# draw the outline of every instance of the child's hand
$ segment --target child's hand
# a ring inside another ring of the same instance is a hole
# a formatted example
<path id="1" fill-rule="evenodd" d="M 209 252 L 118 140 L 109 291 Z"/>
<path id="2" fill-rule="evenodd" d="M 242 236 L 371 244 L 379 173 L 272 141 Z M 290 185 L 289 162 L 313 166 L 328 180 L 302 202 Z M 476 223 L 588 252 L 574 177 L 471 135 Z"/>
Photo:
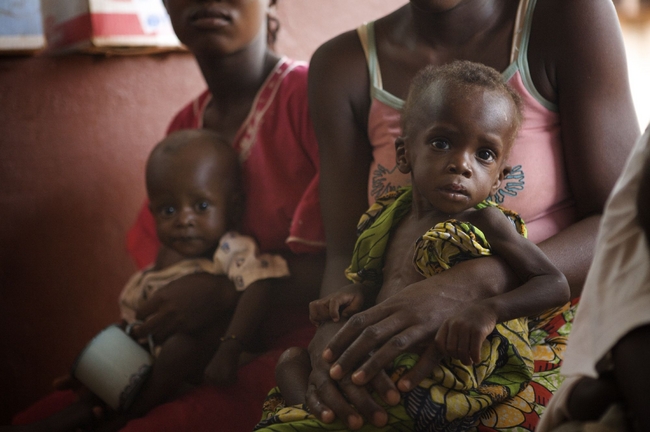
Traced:
<path id="1" fill-rule="evenodd" d="M 204 371 L 204 380 L 209 383 L 220 386 L 224 386 L 232 384 L 237 380 L 237 373 L 239 362 L 239 358 L 242 351 L 241 341 L 234 339 L 230 339 L 226 338 L 220 345 L 214 356 Z"/>
<path id="2" fill-rule="evenodd" d="M 309 306 L 310 320 L 313 324 L 318 326 L 322 323 L 331 319 L 334 322 L 338 322 L 342 316 L 346 318 L 361 310 L 364 303 L 364 296 L 361 284 L 352 284 L 344 287 L 336 292 L 325 297 L 311 302 Z"/>
<path id="3" fill-rule="evenodd" d="M 481 347 L 486 338 L 494 329 L 497 321 L 497 317 L 493 310 L 486 306 L 478 304 L 473 304 L 462 311 L 457 315 L 446 320 L 442 325 L 437 333 L 435 340 L 436 347 L 443 355 L 459 359 L 463 364 L 468 365 L 480 363 L 481 357 Z"/>

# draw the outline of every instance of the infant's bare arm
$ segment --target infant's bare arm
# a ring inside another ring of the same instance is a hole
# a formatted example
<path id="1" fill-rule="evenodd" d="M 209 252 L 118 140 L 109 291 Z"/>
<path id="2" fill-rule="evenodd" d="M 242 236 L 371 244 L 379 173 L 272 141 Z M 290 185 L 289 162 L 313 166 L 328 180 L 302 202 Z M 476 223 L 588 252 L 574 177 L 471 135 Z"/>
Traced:
<path id="1" fill-rule="evenodd" d="M 441 326 L 435 338 L 435 346 L 440 354 L 457 358 L 467 365 L 480 362 L 481 348 L 484 341 L 498 323 L 521 317 L 537 314 L 551 307 L 560 305 L 569 301 L 569 286 L 563 274 L 555 268 L 537 246 L 520 235 L 507 217 L 497 208 L 489 207 L 472 213 L 468 217 L 468 221 L 481 230 L 490 244 L 492 251 L 504 259 L 513 270 L 522 283 L 519 287 L 509 292 L 475 302 L 444 322 Z"/>
<path id="2" fill-rule="evenodd" d="M 509 292 L 481 301 L 491 306 L 498 317 L 498 323 L 521 317 L 536 315 L 550 308 L 559 306 L 569 301 L 570 297 L 569 287 L 565 277 L 536 245 L 519 234 L 508 218 L 497 208 L 489 207 L 476 212 L 472 216 L 472 223 L 484 233 L 494 254 L 500 256 L 512 269 L 521 281 L 521 286 Z"/>
<path id="3" fill-rule="evenodd" d="M 262 321 L 267 315 L 272 296 L 272 280 L 264 279 L 251 283 L 241 295 L 234 309 L 233 315 L 215 354 L 205 369 L 204 377 L 206 381 L 218 385 L 235 383 L 240 354 L 251 344 Z"/>

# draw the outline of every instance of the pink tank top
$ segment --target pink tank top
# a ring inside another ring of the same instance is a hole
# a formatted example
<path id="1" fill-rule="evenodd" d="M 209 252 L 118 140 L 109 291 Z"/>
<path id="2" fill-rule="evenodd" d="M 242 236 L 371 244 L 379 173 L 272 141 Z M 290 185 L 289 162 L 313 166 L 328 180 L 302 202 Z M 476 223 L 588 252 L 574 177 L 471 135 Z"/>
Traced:
<path id="1" fill-rule="evenodd" d="M 509 159 L 513 169 L 493 198 L 498 203 L 519 213 L 527 224 L 530 239 L 536 243 L 545 240 L 573 223 L 577 218 L 575 203 L 568 182 L 560 133 L 560 123 L 556 105 L 542 97 L 533 85 L 528 68 L 527 53 L 531 23 L 536 0 L 521 0 L 514 33 L 511 63 L 501 75 L 522 97 L 524 104 L 524 121 Z M 394 140 L 401 133 L 400 116 L 404 101 L 383 89 L 374 36 L 374 23 L 370 22 L 359 27 L 358 32 L 367 57 L 371 83 L 371 104 L 368 123 L 368 135 L 373 148 L 373 159 L 369 175 L 368 192 L 369 205 L 382 194 L 409 183 L 410 177 L 399 172 L 396 166 Z"/>

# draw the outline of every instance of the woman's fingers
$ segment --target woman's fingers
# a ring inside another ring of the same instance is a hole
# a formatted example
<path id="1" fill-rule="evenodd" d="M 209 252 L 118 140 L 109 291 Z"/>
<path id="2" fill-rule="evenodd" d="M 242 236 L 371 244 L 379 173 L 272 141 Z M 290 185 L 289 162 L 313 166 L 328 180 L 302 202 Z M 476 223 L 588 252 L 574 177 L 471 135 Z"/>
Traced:
<path id="1" fill-rule="evenodd" d="M 306 398 L 306 403 L 311 413 L 325 423 L 330 423 L 337 418 L 344 422 L 349 429 L 354 430 L 359 429 L 364 423 L 364 418 L 375 426 L 380 427 L 384 426 L 388 420 L 387 414 L 371 395 L 370 391 L 364 386 L 357 386 L 352 383 L 348 375 L 339 381 L 331 380 L 328 371 L 330 366 L 321 360 L 312 361 L 313 370 L 310 375 Z M 399 393 L 384 372 L 382 376 L 373 381 L 372 387 L 389 403 L 396 404 L 399 400 Z"/>
<path id="2" fill-rule="evenodd" d="M 352 316 L 328 344 L 323 356 L 325 360 L 330 361 L 327 357 L 329 349 L 332 357 L 336 359 L 330 371 L 330 376 L 337 380 L 348 374 L 367 357 L 377 347 L 382 345 L 394 335 L 399 333 L 404 328 L 404 323 L 395 315 L 389 317 L 378 322 L 374 321 L 381 315 L 375 313 L 376 307 Z M 374 368 L 376 374 L 385 365 L 381 364 Z M 374 374 L 366 379 L 361 385 L 366 384 Z M 391 361 L 395 356 L 386 360 Z M 356 378 L 355 383 L 359 384 Z"/>
<path id="3" fill-rule="evenodd" d="M 359 367 L 352 373 L 352 381 L 358 385 L 363 385 L 369 382 L 399 355 L 411 349 L 420 343 L 426 335 L 424 328 L 417 326 L 412 326 L 390 338 L 379 348 L 370 354 L 370 357 Z"/>
<path id="4" fill-rule="evenodd" d="M 385 371 L 381 371 L 371 380 L 370 385 L 374 390 L 382 399 L 386 404 L 393 406 L 399 403 L 401 398 L 400 394 L 395 385 Z"/>
<path id="5" fill-rule="evenodd" d="M 412 390 L 423 380 L 430 375 L 434 367 L 438 364 L 442 357 L 436 348 L 434 344 L 430 344 L 424 352 L 420 355 L 419 359 L 410 371 L 407 372 L 397 383 L 397 387 L 403 392 L 407 392 Z"/>
<path id="6" fill-rule="evenodd" d="M 375 306 L 367 310 L 359 313 L 350 318 L 347 322 L 334 336 L 325 349 L 323 355 L 324 360 L 328 362 L 332 362 L 338 358 L 352 343 L 356 341 L 360 334 L 370 325 L 375 323 L 384 318 L 381 307 Z M 369 353 L 373 346 L 367 352 L 358 354 L 359 360 Z"/>
<path id="7" fill-rule="evenodd" d="M 360 427 L 363 422 L 360 416 L 340 392 L 336 383 L 327 376 L 313 378 L 320 372 L 313 371 L 311 375 L 305 400 L 310 412 L 325 423 L 332 423 L 337 417 L 343 420 L 350 429 L 356 426 Z"/>
<path id="8" fill-rule="evenodd" d="M 337 383 L 345 396 L 361 415 L 376 427 L 381 427 L 385 426 L 388 420 L 388 415 L 378 404 L 372 397 L 366 386 L 358 386 L 351 382 L 349 375 Z M 358 419 L 353 417 L 345 417 L 341 417 L 348 427 L 353 430 L 360 428 L 363 424 L 363 419 Z M 362 420 L 358 424 L 357 420 Z"/>

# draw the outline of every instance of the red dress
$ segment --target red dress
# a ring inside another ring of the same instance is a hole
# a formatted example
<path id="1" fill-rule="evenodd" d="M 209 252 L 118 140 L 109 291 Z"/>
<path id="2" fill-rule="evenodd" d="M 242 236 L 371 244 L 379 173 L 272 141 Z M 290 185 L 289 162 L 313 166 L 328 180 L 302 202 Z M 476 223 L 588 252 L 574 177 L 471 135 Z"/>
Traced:
<path id="1" fill-rule="evenodd" d="M 246 205 L 241 232 L 257 239 L 261 252 L 279 252 L 308 253 L 322 250 L 325 245 L 318 193 L 319 166 L 318 149 L 308 110 L 307 97 L 307 64 L 282 58 L 259 91 L 247 118 L 236 135 L 233 145 L 239 154 L 242 167 Z M 171 402 L 160 405 L 141 418 L 129 422 L 122 432 L 235 431 L 251 430 L 260 419 L 261 407 L 269 389 L 275 386 L 274 369 L 280 354 L 290 346 L 307 346 L 315 332 L 306 312 L 297 316 L 283 313 L 283 320 L 278 326 L 286 330 L 280 338 L 269 341 L 270 350 L 240 369 L 236 384 L 225 388 L 204 385 Z M 130 253 L 141 269 L 154 261 L 160 244 L 156 236 L 154 220 L 145 203 L 135 224 L 128 233 L 127 244 Z M 30 423 L 49 416 L 75 400 L 72 392 L 56 392 L 14 417 L 14 424 Z M 213 95 L 206 91 L 180 111 L 170 124 L 168 133 L 181 129 L 201 128 L 205 108 Z"/>

